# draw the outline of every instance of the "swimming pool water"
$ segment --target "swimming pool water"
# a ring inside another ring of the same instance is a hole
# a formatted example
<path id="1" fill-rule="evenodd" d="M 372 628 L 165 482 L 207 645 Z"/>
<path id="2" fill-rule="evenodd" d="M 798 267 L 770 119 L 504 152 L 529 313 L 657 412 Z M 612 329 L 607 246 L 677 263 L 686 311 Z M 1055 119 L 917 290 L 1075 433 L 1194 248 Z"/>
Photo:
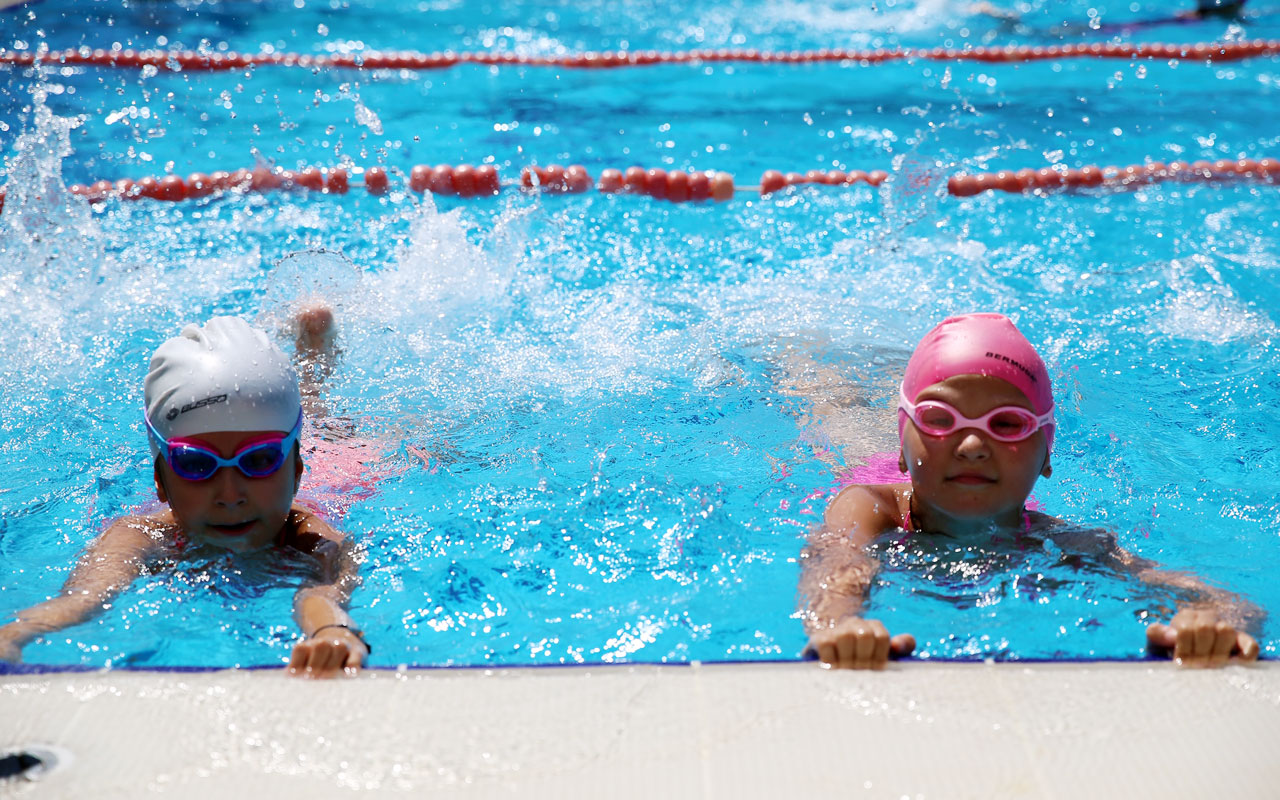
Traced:
<path id="1" fill-rule="evenodd" d="M 1115 531 L 1124 547 L 1277 609 L 1277 440 L 1280 212 L 1274 186 L 1161 184 L 1133 192 L 951 198 L 937 192 L 947 174 L 967 170 L 1274 155 L 1275 59 L 1213 65 L 1079 60 L 1025 65 L 900 63 L 875 66 L 675 65 L 612 71 L 466 67 L 412 74 L 259 69 L 247 74 L 172 74 L 91 68 L 0 71 L 8 199 L 0 221 L 0 329 L 12 332 L 0 352 L 0 615 L 56 593 L 81 547 L 105 521 L 147 502 L 151 475 L 137 407 L 148 354 L 185 322 L 236 312 L 275 326 L 279 308 L 319 288 L 338 304 L 343 352 L 327 402 L 381 453 L 387 478 L 343 520 L 365 558 L 352 611 L 375 644 L 374 665 L 793 659 L 805 642 L 795 611 L 798 552 L 843 467 L 897 446 L 891 403 L 910 348 L 943 315 L 982 308 L 1010 313 L 1046 357 L 1060 405 L 1055 474 L 1035 491 L 1050 514 Z M 501 11 L 450 4 L 92 4 L 88 24 L 72 4 L 47 1 L 5 13 L 6 30 L 28 47 L 198 45 L 236 49 L 498 49 L 535 53 L 611 48 L 894 46 L 1018 40 L 952 4 L 718 3 L 692 11 L 641 4 L 524 4 Z M 1041 549 L 887 547 L 870 614 L 917 635 L 922 657 L 1142 657 L 1144 615 L 1169 606 L 1171 595 Z M 696 206 L 601 194 L 434 201 L 413 196 L 232 195 L 173 204 L 112 201 L 91 210 L 65 192 L 65 183 L 251 166 L 258 157 L 285 166 L 494 162 L 508 183 L 530 162 L 727 170 L 748 185 L 765 169 L 892 168 L 885 187 L 803 191 Z M 149 666 L 267 664 L 286 658 L 294 635 L 287 564 L 209 556 L 139 582 L 96 620 L 26 648 L 29 663 Z M 1225 22 L 1142 32 L 1147 41 L 1277 36 L 1272 15 L 1233 28 Z M 359 267 L 302 272 L 274 266 L 291 251 L 318 246 L 343 250 Z M 1274 655 L 1278 637 L 1268 623 L 1263 652 Z"/>

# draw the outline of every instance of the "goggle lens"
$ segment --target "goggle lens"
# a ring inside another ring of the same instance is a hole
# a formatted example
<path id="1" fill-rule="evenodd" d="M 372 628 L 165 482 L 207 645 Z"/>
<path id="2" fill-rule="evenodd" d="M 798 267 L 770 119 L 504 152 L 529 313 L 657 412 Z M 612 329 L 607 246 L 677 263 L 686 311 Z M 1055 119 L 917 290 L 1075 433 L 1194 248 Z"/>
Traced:
<path id="1" fill-rule="evenodd" d="M 940 406 L 926 406 L 918 410 L 915 420 L 921 430 L 934 435 L 942 435 L 954 429 L 957 423 L 955 415 L 945 408 Z"/>
<path id="2" fill-rule="evenodd" d="M 168 452 L 168 461 L 175 474 L 186 480 L 204 480 L 213 474 L 218 468 L 216 459 L 209 452 L 189 446 L 172 446 Z"/>
<path id="3" fill-rule="evenodd" d="M 248 475 L 256 477 L 265 476 L 273 473 L 279 469 L 285 460 L 285 454 L 280 443 L 268 443 L 241 453 L 238 459 L 240 470 Z"/>
<path id="4" fill-rule="evenodd" d="M 1036 419 L 1029 413 L 1019 413 L 1011 410 L 1004 410 L 987 420 L 987 429 L 994 437 L 1008 441 L 1019 440 L 1031 435 L 1036 427 Z"/>
<path id="5" fill-rule="evenodd" d="M 175 473 L 183 479 L 197 481 L 211 477 L 225 462 L 209 451 L 192 445 L 171 445 L 169 449 L 169 462 Z M 235 467 L 248 477 L 265 477 L 277 471 L 286 459 L 282 440 L 258 444 L 240 452 L 226 465 Z"/>

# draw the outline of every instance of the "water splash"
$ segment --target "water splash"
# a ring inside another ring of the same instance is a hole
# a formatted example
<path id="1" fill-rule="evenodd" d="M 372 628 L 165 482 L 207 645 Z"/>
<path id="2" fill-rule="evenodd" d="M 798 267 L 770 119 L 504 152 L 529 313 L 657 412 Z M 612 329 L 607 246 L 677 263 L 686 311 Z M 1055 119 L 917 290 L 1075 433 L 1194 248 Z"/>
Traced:
<path id="1" fill-rule="evenodd" d="M 99 237 L 87 202 L 69 192 L 62 178 L 62 160 L 72 154 L 70 132 L 82 123 L 84 119 L 57 117 L 47 105 L 48 87 L 38 87 L 33 91 L 32 124 L 18 136 L 11 155 L 5 161 L 5 207 L 0 219 L 0 243 L 7 267 L 20 269 L 30 279 L 43 287 L 66 274 L 57 262 L 74 261 L 91 272 L 75 275 L 80 280 L 96 276 L 96 260 L 88 257 L 100 253 L 92 244 Z"/>
<path id="2" fill-rule="evenodd" d="M 907 229 L 926 219 L 936 220 L 942 217 L 942 200 L 947 197 L 946 187 L 947 177 L 946 166 L 940 160 L 922 155 L 918 146 L 910 152 L 894 156 L 891 176 L 879 187 L 885 222 L 885 236 L 891 239 L 900 237 Z"/>
<path id="3" fill-rule="evenodd" d="M 354 118 L 356 123 L 366 128 L 375 135 L 383 135 L 383 126 L 381 120 L 375 112 L 363 103 L 357 88 L 345 82 L 340 88 L 337 99 L 352 101 L 354 108 Z"/>
<path id="4" fill-rule="evenodd" d="M 18 137 L 5 161 L 5 204 L 0 219 L 0 324 L 8 333 L 6 367 L 22 375 L 49 365 L 75 365 L 81 349 L 67 332 L 70 319 L 85 311 L 83 298 L 71 289 L 96 283 L 104 256 L 101 234 L 86 201 L 68 191 L 62 179 L 62 160 L 72 154 L 70 134 L 83 120 L 55 116 L 46 102 L 50 89 L 42 85 L 33 90 L 31 123 Z"/>
<path id="5" fill-rule="evenodd" d="M 271 269 L 271 278 L 261 299 L 258 324 L 278 335 L 292 334 L 292 319 L 301 308 L 310 303 L 322 302 L 332 307 L 341 319 L 351 298 L 359 289 L 363 271 L 343 252 L 322 247 L 313 247 L 293 252 L 277 261 Z"/>

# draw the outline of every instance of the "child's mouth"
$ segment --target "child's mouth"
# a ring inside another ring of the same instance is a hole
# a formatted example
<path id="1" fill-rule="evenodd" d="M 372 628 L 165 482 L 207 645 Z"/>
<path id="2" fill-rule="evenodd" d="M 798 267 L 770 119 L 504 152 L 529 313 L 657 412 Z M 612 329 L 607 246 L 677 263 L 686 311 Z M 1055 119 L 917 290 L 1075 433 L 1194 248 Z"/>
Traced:
<path id="1" fill-rule="evenodd" d="M 248 532 L 255 522 L 252 520 L 243 522 L 230 524 L 215 524 L 211 523 L 207 526 L 215 532 L 227 536 L 238 536 Z"/>
<path id="2" fill-rule="evenodd" d="M 947 479 L 952 482 L 964 485 L 985 485 L 995 483 L 996 479 L 977 474 L 961 474 Z"/>

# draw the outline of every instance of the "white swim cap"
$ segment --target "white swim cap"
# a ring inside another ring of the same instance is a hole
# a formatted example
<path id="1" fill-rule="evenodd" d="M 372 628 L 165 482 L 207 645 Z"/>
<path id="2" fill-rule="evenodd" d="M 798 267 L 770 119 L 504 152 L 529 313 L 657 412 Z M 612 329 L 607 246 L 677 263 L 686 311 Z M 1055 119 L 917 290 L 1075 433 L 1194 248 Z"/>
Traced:
<path id="1" fill-rule="evenodd" d="M 144 404 L 148 419 L 164 439 L 222 431 L 291 431 L 298 419 L 301 407 L 298 378 L 287 357 L 264 332 L 235 317 L 214 317 L 203 327 L 188 324 L 178 337 L 167 340 L 155 351 L 144 386 Z M 148 437 L 154 456 L 159 450 L 152 437 Z"/>

